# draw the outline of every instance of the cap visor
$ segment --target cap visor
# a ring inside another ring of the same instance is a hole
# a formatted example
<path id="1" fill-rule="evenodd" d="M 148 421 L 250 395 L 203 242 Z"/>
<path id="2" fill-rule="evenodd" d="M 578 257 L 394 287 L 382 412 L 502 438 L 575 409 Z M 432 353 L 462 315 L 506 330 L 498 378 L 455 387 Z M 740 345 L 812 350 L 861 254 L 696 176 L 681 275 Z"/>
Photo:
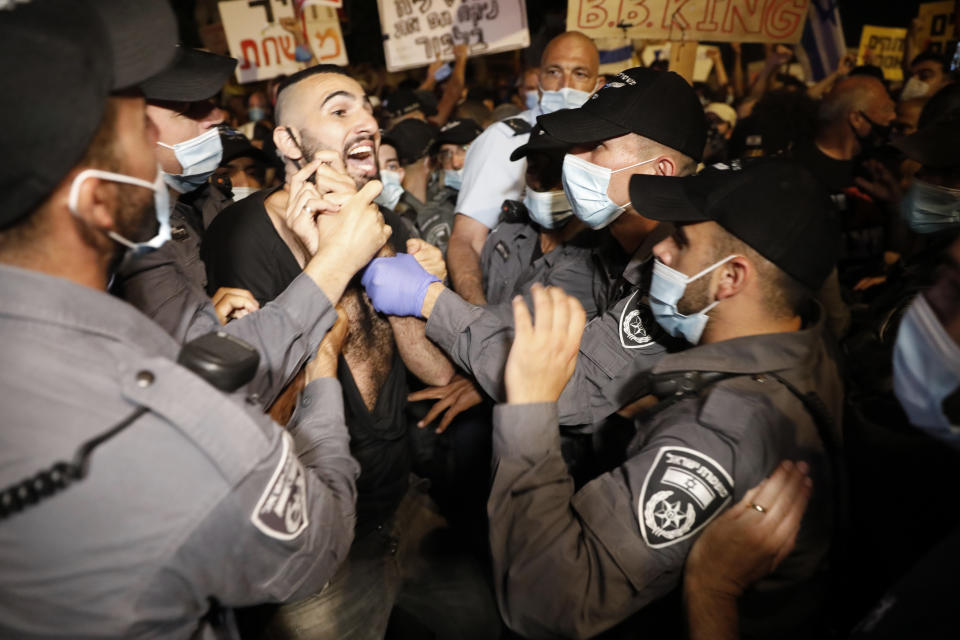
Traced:
<path id="1" fill-rule="evenodd" d="M 635 174 L 630 178 L 629 189 L 631 204 L 636 212 L 645 217 L 654 220 L 678 223 L 694 223 L 712 220 L 691 200 L 689 192 L 692 180 L 696 180 L 696 176 L 681 178 L 651 175 Z"/>
<path id="2" fill-rule="evenodd" d="M 180 47 L 176 61 L 170 68 L 142 83 L 141 88 L 147 100 L 187 102 L 194 102 L 208 99 L 216 94 L 230 78 L 237 64 L 235 59 L 206 52 Z"/>
<path id="3" fill-rule="evenodd" d="M 550 114 L 539 116 L 537 122 L 548 134 L 570 145 L 590 143 L 622 136 L 631 130 L 586 112 L 581 109 L 563 109 Z"/>

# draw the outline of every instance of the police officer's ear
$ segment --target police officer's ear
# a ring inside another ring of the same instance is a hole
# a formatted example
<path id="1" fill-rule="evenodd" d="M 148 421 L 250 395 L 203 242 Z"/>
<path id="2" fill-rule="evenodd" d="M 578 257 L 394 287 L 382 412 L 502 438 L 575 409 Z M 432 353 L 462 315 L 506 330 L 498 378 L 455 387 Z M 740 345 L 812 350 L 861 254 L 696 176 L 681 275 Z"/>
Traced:
<path id="1" fill-rule="evenodd" d="M 62 199 L 65 209 L 91 227 L 102 230 L 116 230 L 117 217 L 119 205 L 118 196 L 118 186 L 116 182 L 89 176 L 82 177 L 74 187 L 74 179 L 84 169 L 76 168 L 68 174 L 54 198 Z M 71 191 L 75 192 L 71 203 Z"/>
<path id="2" fill-rule="evenodd" d="M 745 289 L 758 277 L 755 265 L 746 257 L 737 255 L 719 267 L 715 276 L 715 289 L 714 299 L 723 300 L 738 295 Z"/>
<path id="3" fill-rule="evenodd" d="M 276 147 L 284 157 L 296 162 L 303 161 L 302 141 L 300 137 L 300 132 L 288 126 L 278 126 L 274 129 L 273 136 L 273 140 Z"/>
<path id="4" fill-rule="evenodd" d="M 655 166 L 656 174 L 660 176 L 673 177 L 677 175 L 677 164 L 671 157 L 664 155 L 659 157 L 655 161 Z"/>

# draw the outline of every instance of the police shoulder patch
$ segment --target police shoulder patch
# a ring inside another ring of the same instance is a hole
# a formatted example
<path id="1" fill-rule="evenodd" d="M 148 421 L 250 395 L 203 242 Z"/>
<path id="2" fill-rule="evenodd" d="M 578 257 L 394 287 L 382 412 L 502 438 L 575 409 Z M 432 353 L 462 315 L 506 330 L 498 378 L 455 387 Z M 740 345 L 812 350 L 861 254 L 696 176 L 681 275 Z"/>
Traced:
<path id="1" fill-rule="evenodd" d="M 638 290 L 635 290 L 622 309 L 619 322 L 619 336 L 622 347 L 626 349 L 635 349 L 647 347 L 652 344 L 659 329 L 648 306 L 643 302 Z"/>
<path id="2" fill-rule="evenodd" d="M 638 504 L 638 515 L 641 532 L 645 542 L 650 548 L 663 548 L 684 540 L 695 534 L 717 515 L 722 508 L 731 502 L 733 494 L 733 479 L 715 460 L 700 452 L 684 447 L 661 447 L 644 481 Z"/>
<path id="3" fill-rule="evenodd" d="M 267 484 L 251 516 L 252 523 L 267 536 L 284 541 L 295 539 L 308 527 L 308 519 L 305 470 L 293 449 L 291 436 L 285 431 L 282 435 L 282 450 L 279 463 L 270 480 Z"/>
<path id="4" fill-rule="evenodd" d="M 501 122 L 507 126 L 513 131 L 513 135 L 517 136 L 529 133 L 532 131 L 533 127 L 529 122 L 524 119 L 519 117 L 511 118 L 501 121 Z"/>

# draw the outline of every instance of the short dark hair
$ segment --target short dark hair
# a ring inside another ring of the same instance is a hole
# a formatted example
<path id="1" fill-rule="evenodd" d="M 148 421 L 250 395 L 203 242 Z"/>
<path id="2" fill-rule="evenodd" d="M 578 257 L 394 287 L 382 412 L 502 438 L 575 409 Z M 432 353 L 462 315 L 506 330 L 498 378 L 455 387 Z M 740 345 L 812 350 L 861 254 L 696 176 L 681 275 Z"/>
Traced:
<path id="1" fill-rule="evenodd" d="M 291 75 L 284 78 L 281 82 L 277 90 L 277 99 L 279 102 L 279 97 L 285 89 L 306 79 L 314 75 L 325 73 L 330 73 L 343 75 L 352 78 L 352 77 L 344 67 L 334 64 L 319 64 L 299 71 Z"/>
<path id="2" fill-rule="evenodd" d="M 333 64 L 319 64 L 299 71 L 289 76 L 285 77 L 279 86 L 276 95 L 276 101 L 274 107 L 274 117 L 275 123 L 279 126 L 284 125 L 283 115 L 286 105 L 283 96 L 284 91 L 289 88 L 308 78 L 318 74 L 338 74 L 353 79 L 344 67 Z"/>
<path id="3" fill-rule="evenodd" d="M 945 73 L 948 68 L 948 62 L 945 56 L 931 51 L 924 51 L 914 57 L 910 63 L 910 68 L 917 64 L 928 61 L 933 61 L 939 63 Z"/>
<path id="4" fill-rule="evenodd" d="M 764 302 L 771 314 L 777 317 L 790 317 L 804 314 L 814 297 L 814 292 L 760 254 L 746 243 L 721 227 L 719 237 L 715 247 L 715 260 L 720 260 L 732 254 L 739 254 L 747 257 L 756 265 L 760 279 L 760 285 L 764 295 Z"/>

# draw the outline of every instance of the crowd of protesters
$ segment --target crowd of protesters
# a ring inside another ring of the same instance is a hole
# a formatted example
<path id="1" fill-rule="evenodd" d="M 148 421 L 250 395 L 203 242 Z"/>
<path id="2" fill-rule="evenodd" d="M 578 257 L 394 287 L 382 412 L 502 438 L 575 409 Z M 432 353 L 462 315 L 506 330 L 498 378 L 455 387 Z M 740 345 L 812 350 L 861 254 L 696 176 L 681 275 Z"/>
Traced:
<path id="1" fill-rule="evenodd" d="M 237 85 L 234 58 L 180 45 L 168 0 L 29 0 L 0 3 L 4 135 L 0 198 L 0 399 L 0 636 L 14 638 L 634 638 L 645 632 L 697 638 L 950 637 L 959 526 L 952 500 L 960 415 L 960 91 L 945 56 L 910 50 L 903 82 L 889 83 L 879 67 L 845 58 L 819 83 L 795 76 L 800 49 L 768 44 L 757 74 L 748 75 L 739 43 L 712 50 L 709 80 L 690 83 L 662 62 L 602 72 L 597 44 L 579 32 L 558 32 L 537 51 L 492 73 L 458 45 L 451 61 L 396 75 L 370 65 L 320 65 L 301 36 L 296 41 L 301 70 L 265 82 Z"/>

